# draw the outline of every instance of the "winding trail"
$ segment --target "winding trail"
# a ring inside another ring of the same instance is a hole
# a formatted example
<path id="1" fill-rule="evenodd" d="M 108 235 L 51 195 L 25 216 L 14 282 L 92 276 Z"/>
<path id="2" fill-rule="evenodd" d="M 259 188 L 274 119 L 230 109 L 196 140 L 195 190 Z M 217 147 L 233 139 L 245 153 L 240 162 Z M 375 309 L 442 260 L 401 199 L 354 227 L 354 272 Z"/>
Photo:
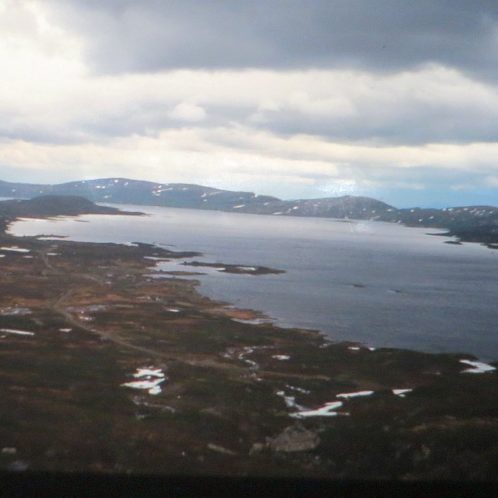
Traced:
<path id="1" fill-rule="evenodd" d="M 75 293 L 75 289 L 68 289 L 55 299 L 49 306 L 52 311 L 64 317 L 65 320 L 74 327 L 99 336 L 102 340 L 109 341 L 122 347 L 143 353 L 151 356 L 160 358 L 169 362 L 178 362 L 178 359 L 172 357 L 151 349 L 135 345 L 123 339 L 118 338 L 114 335 L 83 323 L 75 318 L 71 313 L 67 311 L 64 305 L 67 300 Z M 49 249 L 44 248 L 38 251 L 39 256 L 45 267 L 46 271 L 56 276 L 64 276 L 64 272 L 56 269 L 49 260 L 48 255 Z M 101 285 L 104 285 L 104 281 L 96 276 L 85 274 L 76 274 L 72 275 Z"/>

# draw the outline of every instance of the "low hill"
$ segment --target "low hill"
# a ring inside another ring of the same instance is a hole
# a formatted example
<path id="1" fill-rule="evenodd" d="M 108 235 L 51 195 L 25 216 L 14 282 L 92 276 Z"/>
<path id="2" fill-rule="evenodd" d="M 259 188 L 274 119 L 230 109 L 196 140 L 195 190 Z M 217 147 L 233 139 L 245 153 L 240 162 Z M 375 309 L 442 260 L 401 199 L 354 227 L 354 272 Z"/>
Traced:
<path id="1" fill-rule="evenodd" d="M 5 215 L 25 216 L 30 217 L 39 215 L 42 216 L 50 216 L 65 215 L 72 216 L 82 214 L 115 214 L 120 212 L 118 209 L 104 206 L 99 206 L 83 197 L 77 196 L 46 195 L 24 200 L 9 200 L 0 202 L 0 214 Z"/>
<path id="2" fill-rule="evenodd" d="M 259 214 L 264 214 L 289 216 L 312 217 L 339 218 L 360 219 L 377 219 L 392 211 L 396 211 L 395 208 L 381 201 L 367 197 L 351 196 L 343 196 L 334 198 L 304 199 L 289 201 L 282 201 L 266 202 L 258 206 L 250 205 L 240 205 L 233 208 L 234 211 Z"/>
<path id="3" fill-rule="evenodd" d="M 121 211 L 115 208 L 97 205 L 84 197 L 76 196 L 45 195 L 25 200 L 20 200 L 16 199 L 12 200 L 0 201 L 0 231 L 3 231 L 9 222 L 20 217 L 34 218 L 56 216 L 75 216 L 83 214 L 130 214 L 137 215 L 142 213 L 133 213 Z"/>

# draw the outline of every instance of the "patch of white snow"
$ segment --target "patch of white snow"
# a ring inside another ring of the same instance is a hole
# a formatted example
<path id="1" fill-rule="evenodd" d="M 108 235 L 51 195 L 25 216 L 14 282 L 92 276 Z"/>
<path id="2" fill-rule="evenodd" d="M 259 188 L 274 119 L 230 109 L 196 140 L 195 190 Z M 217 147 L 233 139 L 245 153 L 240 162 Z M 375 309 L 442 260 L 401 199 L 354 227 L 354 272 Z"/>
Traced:
<path id="1" fill-rule="evenodd" d="M 467 369 L 461 372 L 464 373 L 475 373 L 477 374 L 490 372 L 496 370 L 496 368 L 488 364 L 478 361 L 476 361 L 461 359 L 460 362 L 461 363 L 471 366 L 472 368 Z"/>

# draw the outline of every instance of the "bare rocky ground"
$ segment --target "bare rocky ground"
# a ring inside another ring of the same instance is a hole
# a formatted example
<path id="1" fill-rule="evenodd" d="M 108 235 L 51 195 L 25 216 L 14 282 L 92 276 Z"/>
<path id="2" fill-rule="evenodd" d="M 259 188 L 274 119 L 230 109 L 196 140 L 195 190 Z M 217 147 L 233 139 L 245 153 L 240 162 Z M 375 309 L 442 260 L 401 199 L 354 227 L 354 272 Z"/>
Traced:
<path id="1" fill-rule="evenodd" d="M 436 355 L 396 349 L 370 349 L 355 343 L 329 344 L 318 332 L 281 329 L 259 320 L 255 313 L 223 306 L 198 294 L 195 282 L 174 277 L 152 278 L 155 261 L 147 258 L 184 258 L 195 254 L 174 253 L 148 245 L 127 246 L 50 241 L 1 235 L 0 244 L 0 470 L 89 471 L 132 474 L 272 476 L 378 479 L 495 479 L 498 474 L 498 374 L 491 366 L 473 364 L 476 359 L 464 354 Z"/>

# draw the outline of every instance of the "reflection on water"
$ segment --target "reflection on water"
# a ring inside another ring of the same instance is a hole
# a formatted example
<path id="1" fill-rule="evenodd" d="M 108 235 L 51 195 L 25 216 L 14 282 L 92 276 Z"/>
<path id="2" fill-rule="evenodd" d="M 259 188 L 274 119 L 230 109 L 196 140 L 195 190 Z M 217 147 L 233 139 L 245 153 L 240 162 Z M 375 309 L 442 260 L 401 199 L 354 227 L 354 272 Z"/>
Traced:
<path id="1" fill-rule="evenodd" d="M 88 215 L 78 218 L 89 223 L 82 223 L 70 218 L 55 220 L 24 220 L 12 225 L 11 232 L 17 235 L 53 234 L 68 236 L 71 240 L 122 243 L 147 242 L 178 250 L 201 251 L 204 261 L 252 266 L 260 265 L 286 270 L 285 274 L 257 276 L 230 274 L 203 267 L 194 269 L 205 274 L 191 277 L 201 280 L 201 291 L 206 295 L 232 303 L 239 307 L 256 309 L 267 313 L 281 325 L 319 329 L 335 340 L 358 340 L 370 345 L 408 348 L 438 352 L 468 352 L 487 359 L 498 358 L 498 284 L 498 252 L 476 244 L 448 245 L 443 237 L 427 235 L 441 230 L 407 228 L 394 224 L 359 221 L 342 222 L 327 219 L 262 216 L 181 209 L 126 206 L 130 210 L 147 211 L 147 217 Z M 184 271 L 193 270 L 180 261 L 172 263 L 158 262 L 158 269 Z"/>

